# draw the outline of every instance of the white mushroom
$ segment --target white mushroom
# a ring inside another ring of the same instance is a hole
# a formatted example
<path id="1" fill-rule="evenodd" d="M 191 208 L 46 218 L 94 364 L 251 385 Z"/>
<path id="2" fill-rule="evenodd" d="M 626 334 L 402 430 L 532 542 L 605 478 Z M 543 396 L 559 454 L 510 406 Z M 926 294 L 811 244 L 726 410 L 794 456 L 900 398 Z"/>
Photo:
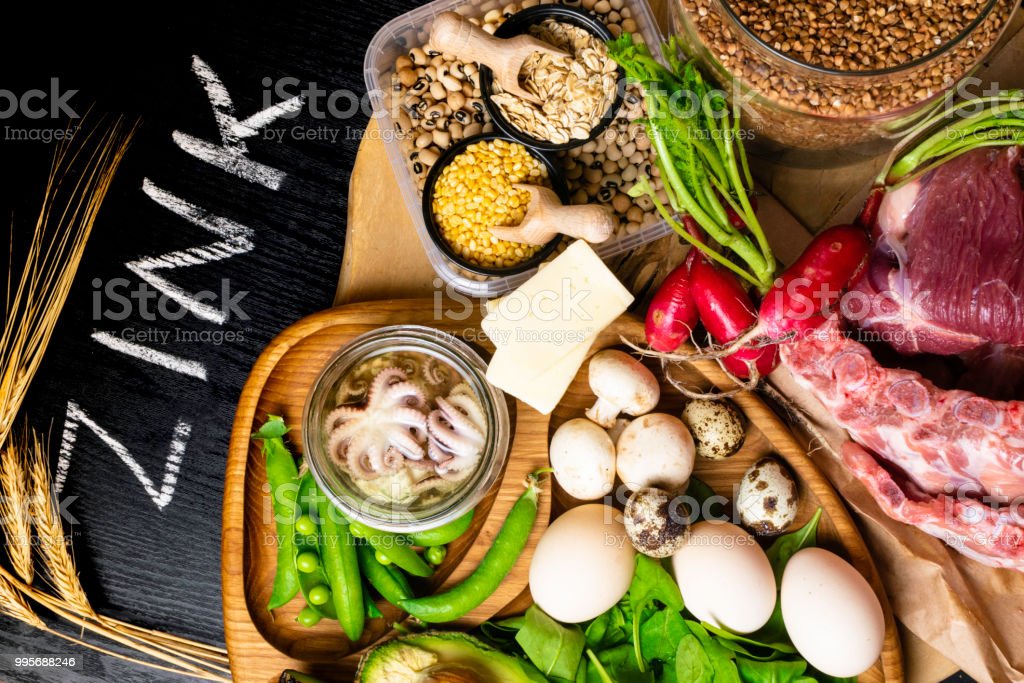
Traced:
<path id="1" fill-rule="evenodd" d="M 635 417 L 648 413 L 656 407 L 660 398 L 660 388 L 655 375 L 637 359 L 624 352 L 616 350 L 605 350 L 598 353 L 590 360 L 589 371 L 589 380 L 590 388 L 598 398 L 594 405 L 586 411 L 587 417 L 607 429 L 613 426 L 618 415 L 622 412 Z"/>
<path id="2" fill-rule="evenodd" d="M 615 449 L 610 437 L 601 427 L 586 419 L 578 418 L 569 421 L 560 426 L 552 438 L 549 449 L 550 459 L 556 480 L 569 495 L 581 500 L 595 500 L 609 493 L 613 489 L 615 473 Z"/>
<path id="3" fill-rule="evenodd" d="M 652 413 L 634 420 L 619 437 L 617 449 L 617 470 L 619 478 L 631 491 L 647 487 L 656 487 L 672 493 L 685 489 L 694 466 L 695 448 L 691 434 L 680 419 L 662 413 Z"/>

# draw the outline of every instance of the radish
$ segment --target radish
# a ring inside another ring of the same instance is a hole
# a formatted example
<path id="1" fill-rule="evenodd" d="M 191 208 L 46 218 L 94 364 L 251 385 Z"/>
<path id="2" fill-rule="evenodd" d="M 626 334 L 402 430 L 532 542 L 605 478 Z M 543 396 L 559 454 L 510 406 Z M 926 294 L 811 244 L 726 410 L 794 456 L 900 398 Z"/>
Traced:
<path id="1" fill-rule="evenodd" d="M 755 308 L 743 286 L 733 275 L 701 258 L 696 258 L 692 267 L 693 296 L 700 319 L 708 333 L 718 344 L 728 344 L 745 335 L 757 322 Z M 775 345 L 741 348 L 722 356 L 722 363 L 729 372 L 741 379 L 756 379 L 770 373 L 778 363 L 778 351 Z"/>
<path id="2" fill-rule="evenodd" d="M 793 336 L 808 334 L 820 326 L 843 292 L 863 271 L 871 245 L 865 230 L 852 225 L 839 225 L 828 229 L 816 236 L 795 263 L 776 279 L 771 289 L 765 296 L 760 307 L 757 326 L 745 335 L 745 340 L 755 338 L 778 342 Z"/>
<path id="3" fill-rule="evenodd" d="M 665 352 L 674 351 L 687 341 L 698 322 L 698 315 L 693 296 L 690 268 L 691 260 L 688 255 L 687 259 L 668 275 L 654 296 L 648 309 L 645 324 L 645 334 L 649 346 L 656 351 Z"/>

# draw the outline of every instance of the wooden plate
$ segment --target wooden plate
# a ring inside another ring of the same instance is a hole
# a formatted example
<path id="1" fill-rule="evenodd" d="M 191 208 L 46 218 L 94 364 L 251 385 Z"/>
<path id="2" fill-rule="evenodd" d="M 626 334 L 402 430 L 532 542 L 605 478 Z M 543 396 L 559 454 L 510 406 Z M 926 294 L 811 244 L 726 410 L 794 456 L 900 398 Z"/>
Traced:
<path id="1" fill-rule="evenodd" d="M 732 398 L 748 419 L 747 437 L 740 452 L 725 460 L 713 461 L 698 457 L 694 474 L 707 483 L 720 495 L 733 500 L 744 471 L 759 457 L 774 453 L 787 462 L 797 479 L 800 491 L 800 514 L 793 528 L 800 528 L 820 506 L 823 511 L 818 533 L 819 545 L 845 557 L 866 577 L 879 598 L 885 614 L 886 634 L 882 655 L 874 667 L 859 678 L 860 683 L 896 683 L 904 680 L 903 663 L 897 628 L 877 571 L 858 529 L 835 491 L 794 437 L 785 423 L 752 392 L 744 392 Z M 595 400 L 588 384 L 587 368 L 585 364 L 551 417 L 548 438 L 565 421 L 582 416 Z M 672 376 L 694 391 L 706 391 L 714 386 L 724 389 L 735 387 L 715 363 L 706 361 L 672 370 Z M 622 337 L 639 344 L 644 340 L 643 322 L 631 316 L 623 316 L 600 335 L 591 353 L 604 348 L 621 346 Z M 662 399 L 656 411 L 679 416 L 685 403 L 684 397 L 664 379 L 664 373 L 656 360 L 648 359 L 647 364 L 661 381 Z M 556 486 L 555 497 L 555 513 L 581 503 Z"/>
<path id="2" fill-rule="evenodd" d="M 400 610 L 382 601 L 378 604 L 386 618 L 369 621 L 361 641 L 352 644 L 334 621 L 326 621 L 308 630 L 293 621 L 303 604 L 300 598 L 272 613 L 265 610 L 276 565 L 276 541 L 262 455 L 249 436 L 269 414 L 282 415 L 292 430 L 288 436 L 294 452 L 301 452 L 301 417 L 305 399 L 321 369 L 336 351 L 355 336 L 383 326 L 403 323 L 427 325 L 454 334 L 490 353 L 494 348 L 478 344 L 479 311 L 470 312 L 465 320 L 435 319 L 434 303 L 431 299 L 383 301 L 345 306 L 321 312 L 297 322 L 275 338 L 259 357 L 242 391 L 230 439 L 225 489 L 222 547 L 222 582 L 226 638 L 234 680 L 240 683 L 274 681 L 284 668 L 300 669 L 327 680 L 350 680 L 357 659 L 351 656 L 390 632 L 390 625 L 404 616 Z M 510 415 L 514 428 L 507 470 L 478 507 L 471 530 L 449 548 L 448 556 L 432 581 L 431 589 L 460 581 L 476 567 L 523 488 L 524 475 L 547 464 L 547 418 L 521 404 L 510 405 Z M 527 568 L 534 548 L 550 517 L 550 495 L 542 495 L 540 512 L 527 549 L 494 596 L 454 625 L 469 627 L 485 621 L 521 594 L 527 586 Z"/>
<path id="3" fill-rule="evenodd" d="M 429 325 L 479 343 L 479 311 L 474 311 L 458 322 L 435 314 L 432 299 L 383 301 L 345 306 L 312 315 L 282 332 L 259 357 L 242 392 L 232 432 L 226 476 L 222 548 L 222 573 L 226 638 L 234 680 L 244 683 L 273 681 L 285 667 L 302 670 L 328 681 L 350 681 L 360 650 L 390 631 L 388 625 L 403 616 L 393 607 L 381 604 L 387 620 L 375 620 L 359 643 L 351 644 L 334 622 L 324 622 L 310 630 L 294 623 L 301 599 L 272 614 L 265 610 L 276 559 L 262 457 L 248 437 L 267 413 L 283 415 L 289 424 L 298 427 L 306 394 L 326 360 L 353 336 L 386 325 L 401 323 Z M 881 660 L 860 679 L 866 683 L 895 683 L 904 679 L 897 632 L 874 566 L 858 530 L 835 493 L 784 424 L 755 394 L 744 393 L 734 399 L 750 421 L 743 451 L 723 462 L 700 461 L 695 473 L 721 494 L 733 498 L 733 487 L 754 458 L 773 451 L 789 462 L 801 486 L 801 525 L 819 505 L 824 511 L 819 534 L 823 545 L 844 555 L 866 576 L 880 598 L 886 613 L 886 642 Z M 544 417 L 518 401 L 512 411 L 515 428 L 507 472 L 478 510 L 477 522 L 461 543 L 453 545 L 438 577 L 447 586 L 471 572 L 485 553 L 508 510 L 522 490 L 521 479 L 529 472 L 547 464 L 547 443 L 554 430 L 566 420 L 581 416 L 593 401 L 585 364 L 553 415 Z M 495 596 L 461 622 L 460 626 L 472 626 L 494 615 L 520 612 L 530 604 L 526 572 L 537 540 L 547 524 L 553 498 L 556 513 L 577 503 L 556 487 L 553 495 L 542 495 L 541 514 L 526 552 Z M 590 353 L 621 344 L 621 338 L 642 340 L 642 323 L 625 315 L 601 334 Z M 687 367 L 677 376 L 696 387 L 728 386 L 728 380 L 713 362 Z M 684 402 L 682 396 L 666 384 L 660 411 L 678 414 Z M 291 434 L 293 445 L 302 441 L 297 431 Z"/>

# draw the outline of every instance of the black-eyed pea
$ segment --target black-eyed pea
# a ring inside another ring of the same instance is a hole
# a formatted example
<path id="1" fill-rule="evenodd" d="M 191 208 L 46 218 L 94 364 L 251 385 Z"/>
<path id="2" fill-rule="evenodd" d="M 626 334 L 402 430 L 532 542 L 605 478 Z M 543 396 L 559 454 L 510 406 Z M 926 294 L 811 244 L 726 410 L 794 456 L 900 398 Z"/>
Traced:
<path id="1" fill-rule="evenodd" d="M 462 85 L 461 94 L 467 99 L 474 96 L 474 88 L 468 80 L 463 80 Z"/>
<path id="2" fill-rule="evenodd" d="M 626 214 L 632 206 L 632 199 L 627 195 L 620 192 L 613 197 L 612 202 L 613 209 L 619 214 L 622 215 Z"/>
<path id="3" fill-rule="evenodd" d="M 644 164 L 647 160 L 647 155 L 643 151 L 638 151 L 628 158 L 631 164 L 637 165 Z"/>
<path id="4" fill-rule="evenodd" d="M 411 69 L 415 66 L 412 61 L 408 55 L 400 55 L 396 60 L 395 66 L 397 72 L 403 69 Z"/>
<path id="5" fill-rule="evenodd" d="M 444 99 L 447 94 L 447 90 L 441 82 L 437 81 L 430 82 L 429 90 L 430 94 L 437 100 Z"/>
<path id="6" fill-rule="evenodd" d="M 412 48 L 409 53 L 409 59 L 415 64 L 419 66 L 424 66 L 429 62 L 425 52 L 422 48 L 416 47 L 418 48 Z"/>
<path id="7" fill-rule="evenodd" d="M 502 18 L 500 9 L 492 9 L 485 14 L 483 18 L 483 22 L 488 24 L 498 22 Z"/>
<path id="8" fill-rule="evenodd" d="M 593 10 L 599 14 L 606 14 L 610 12 L 612 8 L 611 3 L 607 0 L 598 0 L 593 7 Z"/>
<path id="9" fill-rule="evenodd" d="M 421 150 L 426 148 L 430 146 L 433 142 L 433 137 L 432 133 L 422 133 L 416 138 L 415 143 L 416 147 Z"/>
<path id="10" fill-rule="evenodd" d="M 439 159 L 439 153 L 434 149 L 429 147 L 420 151 L 419 160 L 427 167 L 432 166 Z"/>
<path id="11" fill-rule="evenodd" d="M 465 106 L 466 98 L 462 91 L 455 91 L 448 93 L 447 102 L 453 111 L 459 111 Z"/>
<path id="12" fill-rule="evenodd" d="M 442 149 L 446 149 L 451 143 L 451 136 L 447 131 L 435 130 L 432 134 L 432 138 L 433 144 Z"/>
<path id="13" fill-rule="evenodd" d="M 623 151 L 619 149 L 618 145 L 610 145 L 605 152 L 606 159 L 616 162 L 623 158 Z"/>
<path id="14" fill-rule="evenodd" d="M 636 21 L 631 18 L 624 18 L 621 24 L 622 30 L 629 33 L 635 33 L 638 29 Z M 624 12 L 628 10 L 628 8 L 623 10 Z"/>
<path id="15" fill-rule="evenodd" d="M 635 181 L 637 177 L 637 167 L 629 163 L 625 168 L 623 168 L 621 173 L 624 183 L 631 183 Z"/>
<path id="16" fill-rule="evenodd" d="M 612 161 L 606 159 L 602 164 L 602 169 L 604 173 L 609 175 L 618 172 L 618 166 L 616 162 Z"/>
<path id="17" fill-rule="evenodd" d="M 641 224 L 636 222 L 631 221 L 626 224 L 625 230 L 627 234 L 634 234 L 641 229 Z"/>
<path id="18" fill-rule="evenodd" d="M 644 221 L 644 211 L 638 206 L 634 205 L 630 206 L 626 213 L 626 217 L 629 222 L 640 224 Z"/>
<path id="19" fill-rule="evenodd" d="M 453 92 L 457 91 L 461 92 L 462 86 L 461 81 L 450 74 L 446 74 L 440 77 L 440 81 L 448 92 Z"/>
<path id="20" fill-rule="evenodd" d="M 482 124 L 475 122 L 471 122 L 464 125 L 464 134 L 466 138 L 471 137 L 480 134 L 482 131 Z"/>
<path id="21" fill-rule="evenodd" d="M 454 120 L 449 123 L 448 132 L 453 142 L 458 142 L 464 138 L 464 125 Z"/>
<path id="22" fill-rule="evenodd" d="M 621 22 L 621 16 L 619 12 L 613 9 L 606 17 L 606 22 L 610 24 L 613 23 L 617 24 Z"/>

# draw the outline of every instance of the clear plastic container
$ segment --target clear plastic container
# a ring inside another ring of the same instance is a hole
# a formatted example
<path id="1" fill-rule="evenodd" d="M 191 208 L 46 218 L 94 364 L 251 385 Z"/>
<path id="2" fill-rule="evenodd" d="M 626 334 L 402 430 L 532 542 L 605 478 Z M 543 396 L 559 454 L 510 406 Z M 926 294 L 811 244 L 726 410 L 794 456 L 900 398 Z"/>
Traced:
<path id="1" fill-rule="evenodd" d="M 396 18 L 385 25 L 371 41 L 364 60 L 364 77 L 376 120 L 410 217 L 430 262 L 442 280 L 457 291 L 471 296 L 488 298 L 502 295 L 516 288 L 534 274 L 536 269 L 504 277 L 487 277 L 465 272 L 444 256 L 431 240 L 423 220 L 420 195 L 416 181 L 410 171 L 401 146 L 401 129 L 396 125 L 397 111 L 392 111 L 391 96 L 396 58 L 427 42 L 434 17 L 445 11 L 453 11 L 466 16 L 481 17 L 490 11 L 501 11 L 506 3 L 495 0 L 437 0 Z M 671 228 L 662 220 L 620 238 L 595 246 L 595 250 L 605 261 L 671 233 Z M 625 0 L 624 6 L 629 8 L 637 27 L 636 34 L 652 45 L 657 45 L 662 39 L 656 20 L 646 0 Z"/>

